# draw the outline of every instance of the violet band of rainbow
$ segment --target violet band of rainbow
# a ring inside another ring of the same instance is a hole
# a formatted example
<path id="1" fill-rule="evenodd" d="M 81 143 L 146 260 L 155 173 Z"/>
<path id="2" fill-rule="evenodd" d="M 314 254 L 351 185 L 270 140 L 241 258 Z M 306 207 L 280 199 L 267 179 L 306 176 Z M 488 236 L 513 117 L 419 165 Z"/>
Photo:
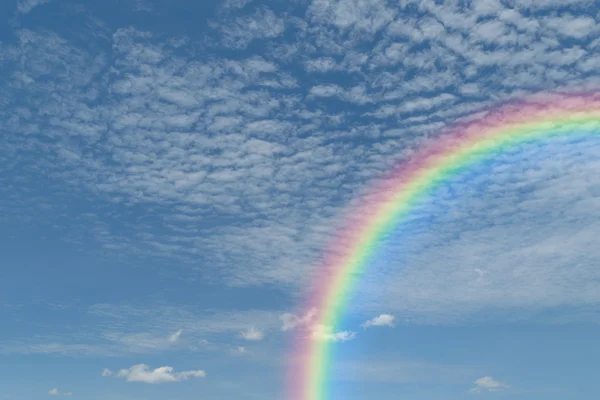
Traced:
<path id="1" fill-rule="evenodd" d="M 310 310 L 317 310 L 312 323 L 335 328 L 344 312 L 347 299 L 355 283 L 353 277 L 363 272 L 384 236 L 396 227 L 411 211 L 417 201 L 462 171 L 504 150 L 523 144 L 538 142 L 558 137 L 580 137 L 600 136 L 600 96 L 593 93 L 574 93 L 549 95 L 502 106 L 472 121 L 461 124 L 427 144 L 400 163 L 383 179 L 373 185 L 358 205 L 348 212 L 345 223 L 333 240 L 323 258 L 316 280 L 308 293 L 303 315 Z M 287 376 L 288 400 L 340 400 L 326 398 L 327 371 L 331 363 L 330 342 L 314 340 L 305 330 L 299 329 L 293 340 L 291 361 Z"/>

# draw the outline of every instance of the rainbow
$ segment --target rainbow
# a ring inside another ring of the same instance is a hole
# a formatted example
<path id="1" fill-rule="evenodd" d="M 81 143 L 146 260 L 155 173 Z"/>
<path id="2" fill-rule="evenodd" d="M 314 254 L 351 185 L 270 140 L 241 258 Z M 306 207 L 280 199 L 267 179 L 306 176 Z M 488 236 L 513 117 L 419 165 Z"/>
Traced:
<path id="1" fill-rule="evenodd" d="M 328 367 L 331 361 L 331 340 L 315 340 L 313 327 L 336 329 L 355 281 L 354 277 L 366 268 L 385 236 L 409 215 L 418 201 L 457 174 L 495 154 L 515 146 L 560 137 L 588 136 L 600 133 L 600 97 L 592 93 L 571 93 L 567 94 L 546 94 L 507 104 L 486 111 L 468 121 L 460 123 L 447 133 L 429 141 L 408 155 L 385 177 L 376 183 L 350 209 L 342 227 L 325 254 L 314 285 L 310 289 L 301 315 L 307 315 L 293 340 L 287 387 L 289 400 L 325 400 Z"/>

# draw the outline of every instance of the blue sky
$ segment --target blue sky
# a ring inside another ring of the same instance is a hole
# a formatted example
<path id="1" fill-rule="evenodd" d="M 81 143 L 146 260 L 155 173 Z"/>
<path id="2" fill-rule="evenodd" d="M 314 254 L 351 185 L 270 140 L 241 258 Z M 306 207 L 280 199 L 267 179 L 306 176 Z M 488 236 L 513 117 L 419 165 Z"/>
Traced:
<path id="1" fill-rule="evenodd" d="M 283 399 L 284 372 L 292 362 L 285 348 L 303 315 L 295 315 L 320 257 L 351 201 L 420 142 L 442 135 L 445 128 L 501 102 L 547 91 L 597 89 L 600 39 L 599 11 L 592 2 L 580 0 L 491 0 L 469 1 L 317 0 L 133 1 L 7 0 L 0 3 L 0 268 L 0 400 L 33 400 L 60 396 L 93 400 Z M 600 392 L 596 383 L 600 308 L 600 180 L 600 139 L 554 140 L 501 153 L 441 186 L 384 243 L 354 291 L 337 335 L 331 368 L 330 399 L 536 399 L 595 398 Z"/>

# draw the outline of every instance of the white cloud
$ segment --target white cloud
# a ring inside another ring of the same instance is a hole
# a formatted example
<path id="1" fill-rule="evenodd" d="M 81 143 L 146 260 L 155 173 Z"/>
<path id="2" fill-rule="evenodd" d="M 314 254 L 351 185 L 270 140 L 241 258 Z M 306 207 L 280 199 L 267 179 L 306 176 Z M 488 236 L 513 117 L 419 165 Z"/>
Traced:
<path id="1" fill-rule="evenodd" d="M 250 341 L 258 341 L 262 340 L 265 336 L 264 332 L 263 332 L 259 330 L 254 327 L 250 327 L 250 328 L 240 333 L 240 336 L 244 339 Z"/>
<path id="2" fill-rule="evenodd" d="M 367 328 L 373 326 L 386 326 L 393 327 L 395 323 L 395 318 L 393 315 L 389 314 L 382 314 L 372 319 L 365 322 L 361 325 L 363 328 Z"/>
<path id="3" fill-rule="evenodd" d="M 474 381 L 475 387 L 470 390 L 471 393 L 490 392 L 494 392 L 502 390 L 508 388 L 509 386 L 498 381 L 489 376 L 485 376 Z"/>
<path id="4" fill-rule="evenodd" d="M 316 324 L 314 320 L 317 315 L 317 310 L 313 308 L 307 312 L 304 316 L 298 316 L 294 314 L 288 313 L 281 315 L 282 326 L 281 331 L 288 331 L 300 328 L 304 329 L 308 332 L 308 336 L 315 340 L 342 342 L 352 340 L 356 337 L 356 333 L 351 331 L 342 331 L 334 332 L 332 328 L 321 324 Z"/>
<path id="5" fill-rule="evenodd" d="M 247 354 L 248 352 L 248 350 L 243 346 L 236 346 L 236 347 L 230 349 L 231 354 L 238 356 Z"/>
<path id="6" fill-rule="evenodd" d="M 349 30 L 356 34 L 373 34 L 377 32 L 387 25 L 395 17 L 396 9 L 387 7 L 387 1 L 383 0 L 364 1 L 360 0 L 313 0 L 309 8 L 309 13 L 316 21 L 332 25 L 342 30 Z"/>
<path id="7" fill-rule="evenodd" d="M 320 85 L 312 87 L 310 91 L 310 96 L 321 97 L 329 97 L 338 95 L 344 90 L 338 85 L 329 84 L 331 85 Z"/>
<path id="8" fill-rule="evenodd" d="M 17 4 L 17 11 L 22 14 L 26 14 L 30 12 L 31 10 L 40 5 L 50 2 L 52 0 L 19 0 Z"/>
<path id="9" fill-rule="evenodd" d="M 305 69 L 309 72 L 318 72 L 322 73 L 327 72 L 338 69 L 336 62 L 333 58 L 329 57 L 322 57 L 320 58 L 310 59 L 305 62 Z"/>
<path id="10" fill-rule="evenodd" d="M 174 372 L 172 367 L 166 366 L 161 367 L 151 370 L 149 366 L 144 364 L 138 364 L 126 369 L 122 369 L 114 376 L 124 378 L 129 382 L 139 382 L 155 384 L 183 381 L 192 378 L 202 378 L 206 376 L 206 373 L 202 370 L 197 370 L 178 372 Z"/>
<path id="11" fill-rule="evenodd" d="M 142 12 L 149 12 L 147 13 L 153 12 L 154 8 L 153 10 L 152 4 L 144 0 L 135 0 L 134 5 L 134 7 L 135 11 Z"/>
<path id="12" fill-rule="evenodd" d="M 344 342 L 352 340 L 356 338 L 356 333 L 351 331 L 342 331 L 334 332 L 332 328 L 330 327 L 318 324 L 311 327 L 310 337 L 315 340 L 322 341 L 340 342 Z"/>
<path id="13" fill-rule="evenodd" d="M 58 392 L 60 391 L 56 388 L 52 388 L 48 393 L 49 395 L 56 396 L 72 396 L 72 392 Z"/>
<path id="14" fill-rule="evenodd" d="M 276 38 L 284 33 L 285 29 L 285 22 L 283 18 L 275 14 L 272 10 L 264 8 L 259 8 L 253 14 L 249 14 L 242 17 L 238 17 L 225 23 L 220 22 L 214 22 L 213 26 L 219 30 L 223 36 L 222 42 L 225 46 L 240 49 L 246 48 L 251 42 L 255 40 Z"/>
<path id="15" fill-rule="evenodd" d="M 280 318 L 282 323 L 281 330 L 286 331 L 292 330 L 298 327 L 305 326 L 311 324 L 315 317 L 316 317 L 317 311 L 316 309 L 311 309 L 303 316 L 298 316 L 292 313 L 288 313 L 282 314 Z"/>
<path id="16" fill-rule="evenodd" d="M 178 330 L 178 331 L 171 335 L 168 340 L 169 340 L 170 343 L 174 343 L 178 342 L 181 336 L 182 332 L 182 330 Z"/>
<path id="17" fill-rule="evenodd" d="M 103 378 L 104 377 L 108 377 L 112 376 L 112 371 L 106 368 L 105 368 L 102 373 Z"/>
<path id="18" fill-rule="evenodd" d="M 391 352 L 385 354 L 365 354 L 358 360 L 333 360 L 332 365 L 332 372 L 339 380 L 352 382 L 395 383 L 417 383 L 451 385 L 462 385 L 476 373 L 473 368 L 458 364 L 433 363 L 399 357 L 397 353 Z"/>
<path id="19" fill-rule="evenodd" d="M 571 15 L 563 15 L 563 16 L 544 19 L 544 22 L 547 26 L 561 34 L 570 37 L 581 39 L 588 36 L 596 36 L 598 30 L 598 26 L 593 18 L 586 16 L 575 17 Z"/>

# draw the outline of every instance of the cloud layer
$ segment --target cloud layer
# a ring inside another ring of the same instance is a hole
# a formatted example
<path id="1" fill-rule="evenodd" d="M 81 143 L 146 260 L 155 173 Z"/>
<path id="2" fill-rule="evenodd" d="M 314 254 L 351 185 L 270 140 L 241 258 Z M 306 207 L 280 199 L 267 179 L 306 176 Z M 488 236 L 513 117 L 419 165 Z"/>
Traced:
<path id="1" fill-rule="evenodd" d="M 141 265 L 159 260 L 160 273 L 189 282 L 214 282 L 233 289 L 275 287 L 288 304 L 295 304 L 318 269 L 320 258 L 356 198 L 396 163 L 411 156 L 415 147 L 439 137 L 449 125 L 484 113 L 493 104 L 538 93 L 598 87 L 600 32 L 584 1 L 405 1 L 316 0 L 285 5 L 237 1 L 224 2 L 201 37 L 169 37 L 137 27 L 110 28 L 82 14 L 90 29 L 79 36 L 24 26 L 17 27 L 14 40 L 0 43 L 0 65 L 7 78 L 0 82 L 0 129 L 5 133 L 0 151 L 0 167 L 9 172 L 0 188 L 0 219 L 9 226 L 39 224 L 70 245 L 98 256 L 136 261 Z M 414 213 L 407 230 L 393 233 L 363 278 L 350 308 L 365 320 L 386 309 L 400 321 L 431 324 L 456 323 L 475 315 L 491 320 L 538 313 L 585 308 L 599 303 L 597 280 L 598 185 L 597 140 L 584 143 L 550 143 L 501 154 L 478 173 L 468 173 L 447 184 Z M 207 336 L 231 335 L 253 340 L 272 331 L 311 327 L 315 316 L 287 313 L 279 320 L 282 309 L 235 312 L 189 310 L 184 307 L 98 304 L 85 311 L 98 329 L 84 335 L 70 332 L 3 343 L 2 352 L 92 355 L 142 354 L 178 348 L 202 346 Z M 353 332 L 334 332 L 321 326 L 315 335 L 332 341 L 353 339 Z M 382 315 L 365 323 L 365 327 L 394 324 Z M 25 14 L 41 1 L 20 1 L 17 9 Z M 145 322 L 131 322 L 133 316 L 144 316 Z"/>

